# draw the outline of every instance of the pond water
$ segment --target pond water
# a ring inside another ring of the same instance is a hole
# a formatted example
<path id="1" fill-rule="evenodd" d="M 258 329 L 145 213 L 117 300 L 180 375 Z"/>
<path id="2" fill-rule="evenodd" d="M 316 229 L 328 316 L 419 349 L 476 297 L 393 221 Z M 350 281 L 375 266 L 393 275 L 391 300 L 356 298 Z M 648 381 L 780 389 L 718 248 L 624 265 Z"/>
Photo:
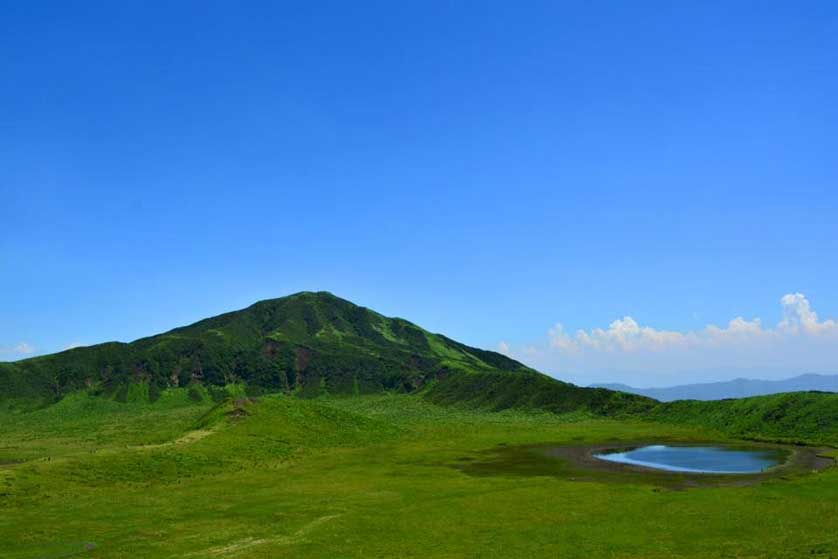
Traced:
<path id="1" fill-rule="evenodd" d="M 615 452 L 596 454 L 595 457 L 602 460 L 674 472 L 717 474 L 750 474 L 762 472 L 781 463 L 784 457 L 782 452 L 776 450 L 756 449 L 748 450 L 706 446 L 684 446 L 652 445 L 621 452 Z"/>

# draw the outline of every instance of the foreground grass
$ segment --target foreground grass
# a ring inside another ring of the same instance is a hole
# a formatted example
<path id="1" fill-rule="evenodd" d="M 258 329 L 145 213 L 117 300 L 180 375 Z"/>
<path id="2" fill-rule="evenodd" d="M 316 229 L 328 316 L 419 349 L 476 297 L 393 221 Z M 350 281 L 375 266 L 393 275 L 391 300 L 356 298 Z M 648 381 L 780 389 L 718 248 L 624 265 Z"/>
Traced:
<path id="1" fill-rule="evenodd" d="M 0 554 L 5 558 L 64 557 L 594 557 L 828 557 L 838 554 L 838 473 L 835 469 L 746 487 L 715 487 L 672 492 L 640 477 L 629 483 L 575 481 L 565 476 L 469 476 L 456 467 L 498 446 L 549 442 L 574 444 L 658 438 L 698 440 L 722 436 L 696 427 L 596 419 L 587 416 L 513 412 L 490 413 L 436 406 L 414 396 L 393 396 L 308 400 L 277 396 L 214 405 L 189 401 L 182 392 L 170 391 L 154 404 L 120 404 L 80 394 L 39 412 L 0 415 Z"/>

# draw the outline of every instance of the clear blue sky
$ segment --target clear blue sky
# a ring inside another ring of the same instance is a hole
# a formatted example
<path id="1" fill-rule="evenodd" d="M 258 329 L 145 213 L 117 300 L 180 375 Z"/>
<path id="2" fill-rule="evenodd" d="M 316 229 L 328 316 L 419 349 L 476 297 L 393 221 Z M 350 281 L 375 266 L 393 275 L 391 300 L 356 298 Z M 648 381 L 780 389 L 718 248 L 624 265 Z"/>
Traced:
<path id="1" fill-rule="evenodd" d="M 0 3 L 0 343 L 6 360 L 25 356 L 16 346 L 50 353 L 71 344 L 133 339 L 268 298 L 306 289 L 325 290 L 481 347 L 539 345 L 558 321 L 570 332 L 602 328 L 623 315 L 660 330 L 690 332 L 743 315 L 773 327 L 781 318 L 780 296 L 801 291 L 823 319 L 838 315 L 838 4 L 830 2 L 61 2 Z M 561 377 L 560 363 L 543 366 Z"/>

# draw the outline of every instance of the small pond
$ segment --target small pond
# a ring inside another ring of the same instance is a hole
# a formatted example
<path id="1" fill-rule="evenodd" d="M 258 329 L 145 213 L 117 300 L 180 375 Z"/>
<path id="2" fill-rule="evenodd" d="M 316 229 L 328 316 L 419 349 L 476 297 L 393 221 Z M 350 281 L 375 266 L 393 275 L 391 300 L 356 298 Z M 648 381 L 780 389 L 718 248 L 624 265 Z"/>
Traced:
<path id="1" fill-rule="evenodd" d="M 785 452 L 769 449 L 751 449 L 747 450 L 712 446 L 685 446 L 651 445 L 620 452 L 607 452 L 594 455 L 597 459 L 614 462 L 673 472 L 712 474 L 751 474 L 763 472 L 782 463 L 785 458 Z"/>

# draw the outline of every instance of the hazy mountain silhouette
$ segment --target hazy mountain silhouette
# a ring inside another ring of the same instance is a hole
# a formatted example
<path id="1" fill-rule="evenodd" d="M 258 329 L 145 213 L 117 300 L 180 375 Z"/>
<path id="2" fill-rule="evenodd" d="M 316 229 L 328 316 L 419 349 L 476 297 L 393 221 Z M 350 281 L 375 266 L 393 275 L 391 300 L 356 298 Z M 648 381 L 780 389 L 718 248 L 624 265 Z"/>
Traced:
<path id="1" fill-rule="evenodd" d="M 790 392 L 811 391 L 838 392 L 838 375 L 804 374 L 790 378 L 781 380 L 764 380 L 739 378 L 729 381 L 680 385 L 668 387 L 644 388 L 638 388 L 618 383 L 606 383 L 596 384 L 592 386 L 647 396 L 664 402 L 687 399 L 698 400 L 716 400 L 730 398 L 739 398 Z"/>

